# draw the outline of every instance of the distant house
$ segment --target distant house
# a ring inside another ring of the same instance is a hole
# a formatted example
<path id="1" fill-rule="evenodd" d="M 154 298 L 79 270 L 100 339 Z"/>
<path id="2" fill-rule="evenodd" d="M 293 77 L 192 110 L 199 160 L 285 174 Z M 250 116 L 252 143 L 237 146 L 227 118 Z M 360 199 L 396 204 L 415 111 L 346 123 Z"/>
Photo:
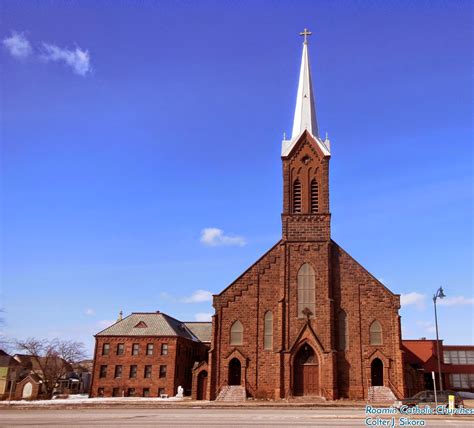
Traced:
<path id="1" fill-rule="evenodd" d="M 13 358 L 20 365 L 20 371 L 15 389 L 14 399 L 31 399 L 46 398 L 45 379 L 54 379 L 60 374 L 59 378 L 54 386 L 53 394 L 74 394 L 88 392 L 88 388 L 90 383 L 90 368 L 87 370 L 87 364 L 79 365 L 72 365 L 60 357 L 41 357 L 37 358 L 31 355 L 23 354 L 15 354 Z"/>
<path id="2" fill-rule="evenodd" d="M 22 367 L 19 362 L 14 359 L 14 358 L 4 351 L 0 349 L 0 399 L 5 399 L 14 396 L 15 391 L 16 383 L 22 371 Z"/>
<path id="3" fill-rule="evenodd" d="M 92 359 L 88 359 L 72 364 L 73 372 L 75 376 L 80 382 L 80 388 L 78 393 L 89 393 L 91 382 L 92 377 L 93 361 Z"/>
<path id="4" fill-rule="evenodd" d="M 211 323 L 190 323 L 182 322 L 161 312 L 137 312 L 119 320 L 114 324 L 95 335 L 96 340 L 92 381 L 90 397 L 131 396 L 156 397 L 176 395 L 179 386 L 183 387 L 185 394 L 191 394 L 192 372 L 195 363 L 206 361 L 211 335 Z"/>

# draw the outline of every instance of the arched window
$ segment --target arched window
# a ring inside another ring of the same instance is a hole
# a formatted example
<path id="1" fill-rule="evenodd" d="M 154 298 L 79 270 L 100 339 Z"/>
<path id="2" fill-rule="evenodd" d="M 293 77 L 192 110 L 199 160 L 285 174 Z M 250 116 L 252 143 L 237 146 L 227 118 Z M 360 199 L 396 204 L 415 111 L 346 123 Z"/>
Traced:
<path id="1" fill-rule="evenodd" d="M 296 179 L 293 184 L 293 213 L 301 213 L 302 202 L 301 195 L 302 191 L 300 179 Z"/>
<path id="2" fill-rule="evenodd" d="M 338 344 L 337 349 L 341 351 L 344 351 L 348 349 L 348 334 L 347 315 L 345 311 L 341 310 L 338 314 Z"/>
<path id="3" fill-rule="evenodd" d="M 238 320 L 232 324 L 230 332 L 230 344 L 233 345 L 242 345 L 243 343 L 243 327 L 242 323 Z"/>
<path id="4" fill-rule="evenodd" d="M 370 329 L 370 345 L 382 345 L 383 341 L 382 334 L 382 327 L 379 321 L 377 320 L 376 320 L 371 324 Z"/>
<path id="5" fill-rule="evenodd" d="M 319 191 L 318 182 L 314 178 L 311 182 L 311 187 L 310 185 L 311 191 L 311 213 L 315 213 L 319 212 Z"/>
<path id="6" fill-rule="evenodd" d="M 298 303 L 298 318 L 305 318 L 308 316 L 314 317 L 315 311 L 315 274 L 314 270 L 310 264 L 306 263 L 301 266 L 301 267 L 298 273 L 298 297 L 297 295 Z M 310 314 L 308 313 L 308 309 L 312 313 Z"/>
<path id="7" fill-rule="evenodd" d="M 273 315 L 271 311 L 267 311 L 265 314 L 264 319 L 264 349 L 267 350 L 272 350 L 273 348 Z"/>

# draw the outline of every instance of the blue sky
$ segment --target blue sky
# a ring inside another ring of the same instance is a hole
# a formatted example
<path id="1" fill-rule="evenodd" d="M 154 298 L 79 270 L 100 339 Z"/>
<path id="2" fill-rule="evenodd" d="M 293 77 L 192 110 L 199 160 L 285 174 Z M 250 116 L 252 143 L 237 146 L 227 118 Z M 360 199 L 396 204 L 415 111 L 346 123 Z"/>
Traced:
<path id="1" fill-rule="evenodd" d="M 468 1 L 339 1 L 268 1 L 16 2 L 2 1 L 1 89 L 2 257 L 0 304 L 5 310 L 4 334 L 12 339 L 29 336 L 73 338 L 93 347 L 92 335 L 117 318 L 118 312 L 161 310 L 184 320 L 205 319 L 212 310 L 209 293 L 218 293 L 279 239 L 281 231 L 282 186 L 280 148 L 283 132 L 291 133 L 301 50 L 300 32 L 305 26 L 313 30 L 310 51 L 320 133 L 331 138 L 331 202 L 333 238 L 394 292 L 403 294 L 402 327 L 405 338 L 433 337 L 432 293 L 441 285 L 449 297 L 439 307 L 440 335 L 449 344 L 473 344 L 472 217 L 473 210 L 472 93 L 472 10 Z"/>

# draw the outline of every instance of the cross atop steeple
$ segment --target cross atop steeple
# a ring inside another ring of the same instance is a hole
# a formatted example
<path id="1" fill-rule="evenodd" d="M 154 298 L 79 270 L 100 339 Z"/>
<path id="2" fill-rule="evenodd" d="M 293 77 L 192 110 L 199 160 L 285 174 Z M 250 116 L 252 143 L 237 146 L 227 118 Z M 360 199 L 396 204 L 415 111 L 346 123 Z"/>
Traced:
<path id="1" fill-rule="evenodd" d="M 313 33 L 306 28 L 304 28 L 304 31 L 299 33 L 300 35 L 304 37 L 304 43 L 307 44 L 307 36 L 313 35 L 311 34 Z"/>

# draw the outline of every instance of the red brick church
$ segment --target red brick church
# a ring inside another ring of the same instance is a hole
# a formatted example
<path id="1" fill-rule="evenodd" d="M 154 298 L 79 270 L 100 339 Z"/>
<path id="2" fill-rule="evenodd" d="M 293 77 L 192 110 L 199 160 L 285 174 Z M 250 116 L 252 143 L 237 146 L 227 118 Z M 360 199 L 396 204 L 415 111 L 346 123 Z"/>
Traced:
<path id="1" fill-rule="evenodd" d="M 357 399 L 368 398 L 382 388 L 401 396 L 404 390 L 399 309 L 400 296 L 391 292 L 335 242 L 331 238 L 331 224 L 329 178 L 330 141 L 319 136 L 308 53 L 307 31 L 305 30 L 297 99 L 291 139 L 282 141 L 283 197 L 282 238 L 236 280 L 214 298 L 215 315 L 212 320 L 212 338 L 209 356 L 209 398 L 214 399 L 228 390 L 227 386 L 240 385 L 252 396 L 275 398 L 306 395 L 320 396 L 330 399 L 345 397 Z"/>
<path id="2" fill-rule="evenodd" d="M 212 318 L 212 331 L 208 356 L 200 361 L 182 360 L 172 354 L 173 369 L 188 374 L 185 383 L 192 383 L 192 394 L 195 398 L 222 399 L 228 394 L 279 399 L 294 396 L 318 396 L 327 398 L 376 399 L 378 394 L 402 396 L 405 390 L 401 347 L 400 296 L 391 292 L 335 242 L 331 238 L 331 224 L 329 180 L 330 141 L 319 136 L 308 53 L 307 37 L 310 33 L 305 30 L 301 65 L 293 128 L 291 138 L 282 142 L 283 195 L 282 238 L 238 278 L 213 299 L 215 313 Z M 116 389 L 118 395 L 123 390 L 107 366 L 119 364 L 110 354 L 103 355 L 104 344 L 124 342 L 108 330 L 97 337 L 92 395 L 110 395 Z M 164 328 L 150 328 L 150 334 L 139 328 L 145 315 L 135 316 L 127 328 L 132 356 L 137 331 L 150 348 L 153 341 L 142 335 L 156 334 Z M 178 336 L 193 349 L 197 347 L 199 337 L 188 332 L 188 327 L 174 319 L 171 337 Z M 155 368 L 150 366 L 150 386 L 143 386 L 143 395 L 157 396 L 158 391 L 175 394 L 151 382 Z M 176 389 L 178 373 L 169 373 L 171 388 Z M 151 326 L 161 315 L 155 315 L 143 320 L 144 325 Z M 137 350 L 134 373 L 143 371 Z M 136 394 L 140 386 L 137 380 L 132 392 Z"/>

